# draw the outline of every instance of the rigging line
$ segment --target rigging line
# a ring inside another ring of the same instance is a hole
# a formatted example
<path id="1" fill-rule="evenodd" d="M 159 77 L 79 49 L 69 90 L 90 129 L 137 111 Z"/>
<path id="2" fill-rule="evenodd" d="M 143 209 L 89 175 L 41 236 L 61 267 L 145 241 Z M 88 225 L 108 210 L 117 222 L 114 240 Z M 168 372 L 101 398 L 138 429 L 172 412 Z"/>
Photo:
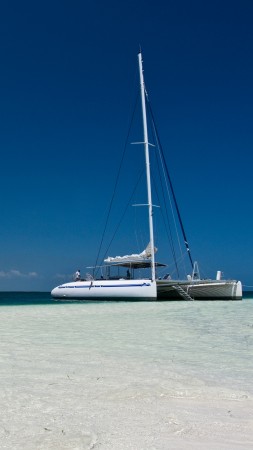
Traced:
<path id="1" fill-rule="evenodd" d="M 172 236 L 172 232 L 168 215 L 168 212 L 167 207 L 165 202 L 164 191 L 163 186 L 162 188 L 162 192 L 163 200 L 165 207 L 166 218 L 165 220 L 164 214 L 162 209 L 161 208 L 161 213 L 163 220 L 166 232 L 170 245 L 171 251 L 176 269 L 179 278 L 179 272 L 177 262 L 175 249 Z M 159 195 L 156 184 L 153 177 L 152 178 L 154 187 L 158 198 L 158 201 L 160 204 Z M 169 231 L 168 233 L 168 229 L 169 227 Z"/>
<path id="2" fill-rule="evenodd" d="M 181 231 L 183 235 L 184 243 L 188 252 L 191 265 L 192 269 L 193 267 L 193 263 L 188 243 L 184 229 L 182 221 L 177 202 L 175 196 L 174 191 L 171 180 L 169 175 L 168 170 L 164 156 L 162 149 L 158 148 L 161 152 L 163 166 L 163 170 L 165 169 L 169 183 L 172 195 L 176 209 L 179 223 L 181 228 Z M 179 246 L 182 255 L 182 250 L 179 237 L 178 234 L 177 227 L 176 229 Z M 173 213 L 174 221 L 175 219 L 174 215 Z"/>
<path id="3" fill-rule="evenodd" d="M 169 217 L 166 199 L 165 196 L 164 188 L 163 186 L 161 173 L 160 166 L 158 163 L 158 159 L 157 152 L 155 152 L 156 159 L 160 181 L 161 188 L 162 192 L 163 202 L 165 210 L 166 218 L 166 220 L 164 216 L 163 211 L 162 209 L 161 212 L 165 228 L 168 238 L 170 245 L 170 247 L 174 262 L 178 276 L 179 278 L 179 270 L 178 270 L 176 254 L 175 248 L 173 240 L 172 231 Z M 153 179 L 153 184 L 155 188 L 158 199 L 159 199 L 159 196 L 156 184 L 154 178 Z M 154 141 L 157 140 L 155 139 L 153 126 L 152 128 L 152 132 Z M 173 217 L 174 218 L 173 210 L 171 206 Z M 181 251 L 180 243 L 179 247 Z M 171 199 L 170 199 L 170 203 L 171 203 Z M 169 231 L 168 233 L 168 229 L 169 227 Z"/>
<path id="4" fill-rule="evenodd" d="M 152 131 L 153 138 L 156 143 L 160 157 L 162 170 L 166 188 L 170 204 L 170 207 L 174 224 L 178 245 L 182 258 L 182 253 L 183 254 L 179 236 L 178 231 L 174 210 L 172 203 L 171 194 L 168 185 L 163 162 L 161 156 L 161 150 L 159 146 L 158 138 L 156 132 L 154 123 L 151 116 Z M 158 162 L 158 157 L 157 152 L 155 152 L 156 156 L 157 165 L 160 178 L 161 188 L 162 186 L 163 197 L 166 214 L 167 222 L 170 232 L 170 238 L 169 240 L 174 261 L 175 266 L 177 271 L 178 277 L 179 279 L 179 273 L 175 249 L 172 235 L 172 231 L 169 218 L 167 204 L 166 200 L 163 186 L 161 173 L 160 169 L 160 165 Z M 149 108 L 150 116 L 151 112 Z M 150 109 L 150 104 L 149 107 Z M 166 224 L 165 226 L 166 229 Z"/>
<path id="5" fill-rule="evenodd" d="M 99 258 L 107 227 L 113 203 L 115 196 L 121 170 L 123 163 L 124 158 L 126 151 L 128 141 L 136 109 L 137 103 L 139 96 L 139 92 L 136 96 L 134 107 L 133 111 L 128 130 L 126 138 L 123 152 L 120 163 L 119 169 L 117 174 L 115 183 L 112 197 L 111 198 L 105 224 L 100 243 L 99 248 L 97 254 L 96 261 L 94 266 L 95 268 L 97 267 L 97 263 Z"/>
<path id="6" fill-rule="evenodd" d="M 181 255 L 180 256 L 177 260 L 177 265 L 179 266 L 183 264 L 184 266 L 184 259 L 186 255 L 189 252 L 185 251 L 185 253 Z M 167 268 L 163 270 L 167 271 L 172 267 L 172 264 L 170 264 L 165 267 Z M 171 276 L 175 271 L 174 269 L 171 273 Z M 175 270 L 175 267 L 174 268 Z"/>
<path id="7" fill-rule="evenodd" d="M 134 219 L 134 231 L 136 243 L 136 247 L 137 247 L 139 253 L 143 251 L 144 245 L 148 245 L 147 244 L 147 239 L 144 240 L 142 228 L 142 226 L 139 226 L 140 221 L 137 212 L 137 208 L 135 208 Z M 146 244 L 145 243 L 146 241 Z"/>
<path id="8" fill-rule="evenodd" d="M 170 207 L 174 225 L 178 244 L 178 247 L 182 258 L 182 254 L 183 254 L 180 240 L 178 232 L 178 227 L 176 221 L 174 209 L 172 203 L 171 195 L 170 190 L 168 187 L 167 178 L 165 172 L 163 161 L 161 155 L 161 149 L 159 145 L 158 135 L 153 118 L 151 107 L 148 97 L 147 91 L 145 89 L 148 106 L 148 111 L 151 117 L 151 125 L 152 125 L 151 129 L 154 141 L 156 144 L 160 157 L 164 180 L 170 204 Z M 161 182 L 162 189 L 167 221 L 170 231 L 171 238 L 169 239 L 171 250 L 178 276 L 179 278 L 179 274 L 178 267 L 176 261 L 177 261 L 175 249 L 172 235 L 172 231 L 169 218 L 167 204 L 165 197 L 163 186 L 163 183 Z M 158 162 L 158 157 L 156 152 L 157 165 L 160 177 L 160 181 L 162 178 L 161 176 L 160 165 Z M 187 271 L 184 269 L 185 273 Z M 165 227 L 166 230 L 166 224 Z"/>
<path id="9" fill-rule="evenodd" d="M 161 160 L 161 164 L 167 192 L 170 204 L 171 211 L 175 229 L 177 239 L 179 250 L 182 256 L 182 249 L 179 235 L 178 230 L 175 214 L 172 202 L 171 194 L 170 190 L 168 186 L 168 180 L 165 173 L 165 169 L 161 155 L 161 149 L 160 149 L 157 137 L 156 135 L 156 141 L 159 153 L 160 158 Z M 152 121 L 152 125 L 154 128 L 154 124 Z M 167 203 L 168 202 L 165 202 L 165 206 Z"/>
<path id="10" fill-rule="evenodd" d="M 138 186 L 143 175 L 145 171 L 145 169 L 144 168 L 141 172 L 139 177 L 135 185 L 129 200 L 121 217 L 119 222 L 111 239 L 106 250 L 102 259 L 100 265 L 102 265 L 102 264 L 113 241 L 121 224 L 123 220 L 127 210 L 130 204 Z M 95 270 L 95 275 L 97 272 L 97 270 Z"/>
<path id="11" fill-rule="evenodd" d="M 187 238 L 186 235 L 182 221 L 178 205 L 173 187 L 171 179 L 166 162 L 164 154 L 160 140 L 155 122 L 154 117 L 149 100 L 147 99 L 149 101 L 147 101 L 151 115 L 154 126 L 155 131 L 157 138 L 158 143 L 161 151 L 162 158 L 165 168 L 169 183 L 174 202 L 176 209 L 179 221 L 183 236 L 186 248 L 188 253 L 192 268 L 193 268 L 193 262 L 190 251 Z"/>

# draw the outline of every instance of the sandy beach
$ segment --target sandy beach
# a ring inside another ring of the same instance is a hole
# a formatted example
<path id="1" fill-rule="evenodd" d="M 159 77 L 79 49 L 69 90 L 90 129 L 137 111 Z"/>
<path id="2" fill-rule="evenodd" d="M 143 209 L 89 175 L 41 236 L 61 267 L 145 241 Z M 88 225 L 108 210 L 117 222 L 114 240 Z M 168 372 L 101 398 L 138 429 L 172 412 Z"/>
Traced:
<path id="1" fill-rule="evenodd" d="M 63 450 L 67 449 L 136 450 L 165 450 L 169 449 L 188 450 L 208 449 L 235 450 L 253 448 L 253 389 L 251 391 L 252 357 L 250 361 L 253 328 L 246 309 L 252 310 L 252 305 L 232 305 L 234 318 L 240 313 L 244 320 L 243 327 L 245 334 L 239 342 L 229 342 L 228 322 L 223 325 L 228 330 L 222 336 L 224 343 L 223 350 L 215 337 L 219 324 L 204 327 L 207 317 L 203 311 L 204 306 L 169 304 L 99 304 L 90 305 L 70 304 L 49 306 L 43 305 L 15 307 L 1 306 L 0 372 L 1 376 L 0 449 L 22 450 Z M 199 325 L 192 335 L 190 325 L 193 316 Z M 205 330 L 199 335 L 202 325 Z M 205 349 L 209 338 L 210 346 Z M 213 304 L 209 309 L 218 307 Z M 184 329 L 180 329 L 184 320 Z"/>

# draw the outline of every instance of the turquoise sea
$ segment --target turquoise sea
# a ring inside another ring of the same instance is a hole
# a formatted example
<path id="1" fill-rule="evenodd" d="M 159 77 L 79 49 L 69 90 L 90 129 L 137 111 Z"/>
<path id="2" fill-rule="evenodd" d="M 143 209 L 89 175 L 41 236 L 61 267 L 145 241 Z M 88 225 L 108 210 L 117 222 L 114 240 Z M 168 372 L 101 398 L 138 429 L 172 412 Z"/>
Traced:
<path id="1" fill-rule="evenodd" d="M 63 450 L 67 449 L 144 450 L 190 449 L 227 450 L 253 449 L 253 292 L 245 293 L 243 301 L 179 302 L 59 302 L 52 300 L 49 293 L 1 292 L 0 297 L 1 329 L 0 334 L 0 375 L 1 379 L 0 402 L 0 448 L 22 450 Z"/>
<path id="2" fill-rule="evenodd" d="M 51 305 L 56 303 L 61 304 L 66 303 L 66 301 L 62 302 L 53 300 L 49 292 L 18 292 L 0 292 L 0 305 L 14 305 L 18 306 L 19 305 L 32 304 L 36 305 L 37 304 L 46 304 Z M 253 299 L 253 291 L 246 291 L 243 295 L 243 301 Z M 86 303 L 85 301 L 81 303 Z M 100 302 L 95 302 L 98 303 Z"/>

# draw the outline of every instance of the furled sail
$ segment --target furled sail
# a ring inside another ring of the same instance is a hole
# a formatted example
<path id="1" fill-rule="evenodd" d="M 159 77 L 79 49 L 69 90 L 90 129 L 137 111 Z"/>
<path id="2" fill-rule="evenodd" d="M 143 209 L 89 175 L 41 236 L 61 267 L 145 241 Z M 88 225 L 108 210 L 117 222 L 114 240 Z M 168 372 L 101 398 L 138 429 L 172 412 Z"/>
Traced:
<path id="1" fill-rule="evenodd" d="M 138 254 L 134 254 L 122 256 L 110 257 L 109 257 L 103 261 L 107 263 L 134 261 L 141 261 L 146 260 L 151 258 L 151 248 L 150 243 L 149 243 L 145 250 L 142 252 Z M 154 252 L 156 253 L 157 252 L 157 248 L 154 248 Z"/>

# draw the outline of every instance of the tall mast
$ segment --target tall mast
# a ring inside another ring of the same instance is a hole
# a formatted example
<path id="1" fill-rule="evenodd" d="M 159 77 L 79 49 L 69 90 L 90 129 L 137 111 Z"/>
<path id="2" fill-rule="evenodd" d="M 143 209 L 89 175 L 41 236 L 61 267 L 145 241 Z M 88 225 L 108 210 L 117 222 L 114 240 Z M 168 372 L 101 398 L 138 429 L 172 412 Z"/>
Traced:
<path id="1" fill-rule="evenodd" d="M 153 207 L 152 203 L 151 182 L 150 172 L 149 149 L 148 134 L 147 123 L 146 108 L 145 93 L 145 89 L 143 73 L 142 59 L 142 55 L 140 52 L 138 55 L 139 65 L 140 83 L 141 91 L 142 109 L 143 123 L 144 145 L 145 152 L 146 170 L 147 190 L 148 200 L 149 222 L 150 245 L 151 249 L 151 277 L 153 282 L 155 279 L 155 268 L 154 247 L 154 243 L 153 220 Z"/>

